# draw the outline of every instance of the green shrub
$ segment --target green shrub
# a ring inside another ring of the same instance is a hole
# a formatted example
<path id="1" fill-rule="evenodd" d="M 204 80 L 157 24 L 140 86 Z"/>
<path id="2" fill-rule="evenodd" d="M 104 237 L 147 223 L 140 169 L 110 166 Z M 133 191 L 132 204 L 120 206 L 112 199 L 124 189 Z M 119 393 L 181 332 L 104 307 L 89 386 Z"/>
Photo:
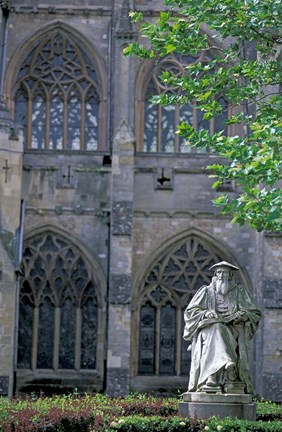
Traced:
<path id="1" fill-rule="evenodd" d="M 109 428 L 105 429 L 105 432 L 173 432 L 194 432 L 202 430 L 201 427 L 201 422 L 193 420 L 186 418 L 184 419 L 180 417 L 175 416 L 170 418 L 165 418 L 157 416 L 144 417 L 136 416 L 131 416 L 127 417 L 123 417 L 115 420 L 111 422 Z"/>
<path id="2" fill-rule="evenodd" d="M 127 417 L 122 417 L 111 422 L 108 428 L 105 429 L 105 432 L 185 432 L 238 432 L 281 432 L 282 428 L 281 422 L 276 422 L 250 421 L 226 418 L 227 419 L 219 419 L 215 417 L 204 421 L 178 417 L 165 418 L 154 416 L 150 417 L 131 416 Z"/>
<path id="3" fill-rule="evenodd" d="M 278 420 L 282 421 L 282 405 L 277 404 L 270 401 L 261 400 L 256 402 L 257 404 L 257 420 L 269 421 Z M 282 431 L 282 426 L 281 429 Z"/>
<path id="4" fill-rule="evenodd" d="M 132 395 L 125 398 L 110 398 L 99 394 L 94 396 L 87 395 L 82 396 L 75 395 L 47 397 L 30 397 L 23 399 L 14 399 L 0 398 L 0 432 L 108 432 L 118 431 L 123 432 L 151 432 L 201 432 L 205 431 L 216 432 L 282 432 L 281 418 L 282 410 L 281 405 L 265 401 L 257 402 L 258 421 L 254 422 L 232 419 L 226 419 L 220 420 L 214 417 L 206 420 L 195 420 L 177 416 L 179 400 L 175 398 L 169 399 L 156 398 L 151 396 L 141 395 Z"/>
<path id="5" fill-rule="evenodd" d="M 213 417 L 205 421 L 206 425 L 203 429 L 209 432 L 282 432 L 282 426 L 280 421 L 273 422 L 253 421 L 234 419 L 228 418 L 220 419 Z"/>

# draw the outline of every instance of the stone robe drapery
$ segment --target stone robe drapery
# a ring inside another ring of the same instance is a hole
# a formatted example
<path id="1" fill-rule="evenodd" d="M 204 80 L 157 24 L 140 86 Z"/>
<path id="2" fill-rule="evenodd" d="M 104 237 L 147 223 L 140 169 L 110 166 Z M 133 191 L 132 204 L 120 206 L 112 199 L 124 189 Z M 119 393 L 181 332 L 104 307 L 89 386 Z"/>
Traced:
<path id="1" fill-rule="evenodd" d="M 224 367 L 229 362 L 234 362 L 238 372 L 238 378 L 245 386 L 245 390 L 248 394 L 252 392 L 252 388 L 248 364 L 248 355 L 249 343 L 257 328 L 260 317 L 260 311 L 248 292 L 246 288 L 240 285 L 236 285 L 225 294 L 226 300 L 230 306 L 228 314 L 221 314 L 216 309 L 216 288 L 212 285 L 201 287 L 194 296 L 185 311 L 184 316 L 185 322 L 184 335 L 184 339 L 192 342 L 192 351 L 191 368 L 188 391 L 200 391 L 209 376 L 216 374 L 219 380 L 218 384 L 224 384 Z M 209 319 L 204 317 L 207 311 L 212 311 L 219 317 Z M 236 320 L 239 311 L 245 312 L 246 321 Z"/>

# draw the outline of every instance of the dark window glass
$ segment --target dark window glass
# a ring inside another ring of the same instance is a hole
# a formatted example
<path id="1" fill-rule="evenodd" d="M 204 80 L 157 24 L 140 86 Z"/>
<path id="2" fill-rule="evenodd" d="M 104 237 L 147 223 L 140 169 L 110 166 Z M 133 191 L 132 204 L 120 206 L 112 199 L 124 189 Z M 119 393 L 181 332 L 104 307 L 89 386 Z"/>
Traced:
<path id="1" fill-rule="evenodd" d="M 86 121 L 85 126 L 86 138 L 86 142 L 87 150 L 98 150 L 98 113 L 99 107 L 98 96 L 95 89 L 91 89 L 88 94 L 86 101 Z"/>
<path id="2" fill-rule="evenodd" d="M 93 298 L 88 298 L 82 307 L 82 331 L 81 354 L 81 369 L 96 369 L 96 361 L 97 339 L 98 311 L 97 304 Z"/>
<path id="3" fill-rule="evenodd" d="M 18 368 L 31 368 L 32 339 L 32 328 L 34 313 L 34 308 L 30 301 L 25 295 L 20 302 L 19 313 L 19 320 L 22 324 L 19 329 L 18 340 Z"/>
<path id="4" fill-rule="evenodd" d="M 59 96 L 55 96 L 51 101 L 50 108 L 50 130 L 49 147 L 50 149 L 59 150 L 63 149 L 63 111 L 64 109 L 63 102 Z"/>
<path id="5" fill-rule="evenodd" d="M 173 152 L 174 150 L 175 130 L 176 132 L 175 125 L 176 127 L 175 120 L 175 106 L 169 105 L 168 106 L 162 107 L 162 132 L 161 147 L 161 151 L 166 152 Z"/>
<path id="6" fill-rule="evenodd" d="M 75 347 L 76 325 L 76 308 L 72 298 L 73 296 L 69 297 L 71 298 L 66 298 L 64 302 L 61 307 L 60 337 L 59 352 L 59 368 L 70 369 L 74 369 L 75 365 Z"/>
<path id="7" fill-rule="evenodd" d="M 154 307 L 149 304 L 145 304 L 147 305 L 142 306 L 140 312 L 140 328 L 139 339 L 140 337 L 139 346 L 139 374 L 153 374 L 155 371 L 155 327 L 156 311 Z"/>
<path id="8" fill-rule="evenodd" d="M 160 374 L 171 375 L 175 375 L 175 355 L 176 333 L 176 310 L 170 303 L 161 308 L 160 333 L 160 364 L 159 368 Z"/>
<path id="9" fill-rule="evenodd" d="M 81 104 L 79 96 L 76 92 L 72 92 L 71 98 L 69 99 L 68 106 L 68 123 L 67 121 L 68 127 L 68 137 L 67 148 L 74 150 L 80 150 L 80 141 L 81 119 Z"/>
<path id="10" fill-rule="evenodd" d="M 22 125 L 24 129 L 24 140 L 26 143 L 27 135 L 26 137 L 27 129 L 27 115 L 28 99 L 27 92 L 24 86 L 22 85 L 21 85 L 18 90 L 15 97 L 15 119 L 16 123 Z"/>
<path id="11" fill-rule="evenodd" d="M 227 116 L 228 108 L 228 104 L 226 100 L 222 97 L 221 96 L 218 100 L 222 107 L 222 113 L 218 116 L 215 119 L 215 132 L 219 132 L 219 131 L 223 130 L 225 135 L 227 134 L 226 120 Z"/>
<path id="12" fill-rule="evenodd" d="M 39 308 L 39 323 L 38 334 L 37 357 L 37 368 L 42 369 L 49 369 L 53 368 L 53 361 L 54 339 L 54 329 L 55 308 L 51 301 L 48 297 L 45 297 L 42 304 Z"/>
<path id="13" fill-rule="evenodd" d="M 157 143 L 158 123 L 158 114 L 157 116 L 158 109 L 157 105 L 154 104 L 148 101 L 147 101 L 145 105 L 145 117 L 144 140 L 144 151 L 147 152 L 156 152 L 157 150 Z"/>
<path id="14" fill-rule="evenodd" d="M 46 104 L 42 96 L 38 96 L 33 99 L 32 104 L 32 148 L 42 149 L 45 145 L 45 128 L 46 108 Z"/>
<path id="15" fill-rule="evenodd" d="M 181 107 L 180 108 L 180 123 L 184 121 L 186 123 L 192 126 L 193 124 L 193 117 L 194 113 L 192 104 L 187 104 Z M 185 138 L 181 137 L 179 137 L 180 141 L 180 152 L 183 153 L 189 153 L 193 150 L 192 149 L 189 145 L 186 144 L 186 142 Z"/>

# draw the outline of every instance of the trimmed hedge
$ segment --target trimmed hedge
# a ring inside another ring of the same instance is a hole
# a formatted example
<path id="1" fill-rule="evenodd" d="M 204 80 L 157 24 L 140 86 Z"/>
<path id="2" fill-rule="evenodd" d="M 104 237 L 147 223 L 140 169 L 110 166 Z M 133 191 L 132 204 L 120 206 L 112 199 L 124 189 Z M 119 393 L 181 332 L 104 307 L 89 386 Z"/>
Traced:
<path id="1" fill-rule="evenodd" d="M 257 402 L 257 417 L 259 421 L 254 422 L 232 419 L 223 419 L 213 418 L 202 420 L 195 420 L 177 416 L 179 399 L 174 398 L 168 399 L 149 397 L 142 395 L 132 395 L 125 398 L 109 398 L 99 394 L 94 396 L 86 395 L 80 397 L 76 395 L 45 397 L 30 397 L 26 399 L 19 399 L 10 400 L 6 398 L 0 398 L 0 432 L 112 432 L 116 431 L 123 432 L 180 432 L 201 432 L 205 431 L 216 432 L 282 432 L 282 406 L 267 401 Z"/>
<path id="2" fill-rule="evenodd" d="M 170 432 L 196 432 L 200 431 L 217 432 L 282 432 L 282 425 L 280 421 L 268 423 L 261 421 L 250 421 L 226 418 L 226 419 L 211 418 L 205 421 L 193 420 L 187 418 L 175 417 L 171 418 L 153 417 L 149 417 L 129 416 L 131 417 L 117 419 L 111 423 L 109 428 L 105 429 L 105 432 Z"/>

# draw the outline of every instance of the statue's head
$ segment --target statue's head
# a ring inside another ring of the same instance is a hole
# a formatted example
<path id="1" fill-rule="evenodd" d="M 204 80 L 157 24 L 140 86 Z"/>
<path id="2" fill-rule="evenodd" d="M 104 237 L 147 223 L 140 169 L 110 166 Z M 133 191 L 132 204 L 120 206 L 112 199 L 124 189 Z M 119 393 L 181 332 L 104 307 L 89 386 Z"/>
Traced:
<path id="1" fill-rule="evenodd" d="M 214 268 L 214 276 L 212 280 L 213 284 L 218 291 L 223 293 L 223 294 L 227 292 L 229 288 L 230 290 L 229 282 L 231 282 L 233 278 L 233 270 L 239 270 L 239 268 L 225 261 L 222 261 L 210 267 L 210 270 Z"/>
<path id="2" fill-rule="evenodd" d="M 215 268 L 214 276 L 218 279 L 221 280 L 228 280 L 228 281 L 232 279 L 233 274 L 231 270 L 228 267 L 222 266 Z"/>

